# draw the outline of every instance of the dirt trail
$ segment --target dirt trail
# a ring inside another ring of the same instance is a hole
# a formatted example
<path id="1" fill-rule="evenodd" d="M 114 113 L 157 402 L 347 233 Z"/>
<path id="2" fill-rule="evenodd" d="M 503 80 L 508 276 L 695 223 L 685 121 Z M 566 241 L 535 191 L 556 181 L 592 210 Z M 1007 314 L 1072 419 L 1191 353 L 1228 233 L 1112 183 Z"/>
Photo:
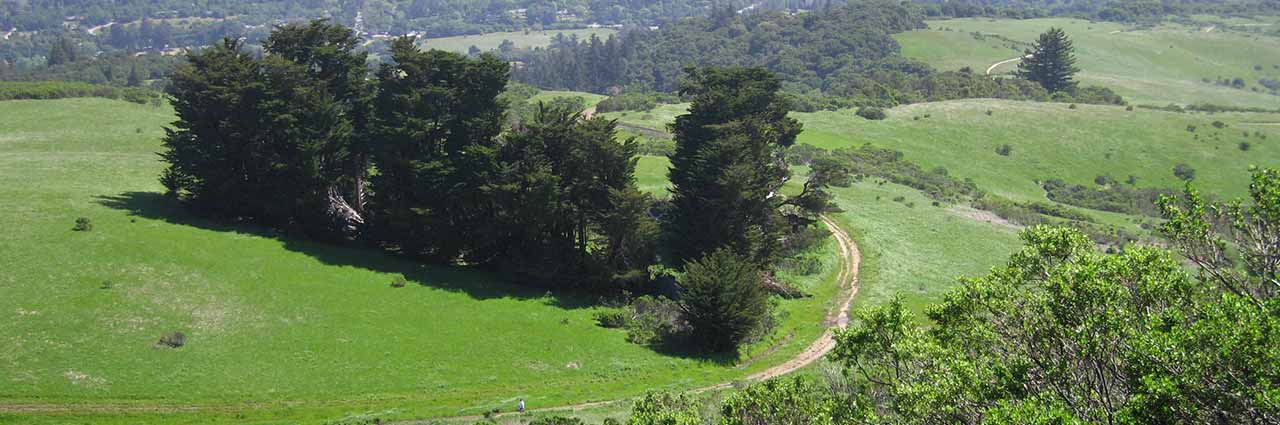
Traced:
<path id="1" fill-rule="evenodd" d="M 116 22 L 109 22 L 104 24 L 103 24 L 92 27 L 87 30 L 88 34 L 96 35 L 98 31 L 116 24 Z"/>
<path id="2" fill-rule="evenodd" d="M 860 252 L 851 237 L 831 219 L 823 217 L 823 222 L 837 240 L 843 266 L 837 278 L 842 287 L 840 303 L 837 308 L 829 311 L 825 323 L 827 328 L 822 335 L 798 355 L 782 363 L 745 377 L 746 381 L 758 381 L 770 379 L 791 373 L 809 365 L 820 359 L 835 347 L 835 330 L 848 328 L 850 307 L 858 292 L 859 282 Z M 259 403 L 239 404 L 181 405 L 161 405 L 142 403 L 58 404 L 36 403 L 0 404 L 0 413 L 48 414 L 53 413 L 70 414 L 81 413 L 109 414 L 126 413 L 167 413 L 226 412 L 268 408 L 272 406 L 289 405 L 301 406 L 308 403 L 286 403 L 269 405 Z M 593 408 L 626 401 L 626 399 L 600 401 L 528 410 L 532 412 L 570 412 Z M 731 388 L 734 382 L 724 382 L 688 390 L 694 394 Z M 439 418 L 432 420 L 463 421 L 482 419 L 480 415 Z M 505 413 L 495 417 L 511 416 L 515 413 Z"/>
<path id="3" fill-rule="evenodd" d="M 994 63 L 986 69 L 986 75 L 991 75 L 994 69 L 1002 65 L 1013 62 L 1019 61 L 1029 56 L 1022 56 L 1002 61 Z"/>
<path id="4" fill-rule="evenodd" d="M 785 375 L 807 366 L 822 358 L 835 347 L 835 331 L 846 329 L 849 323 L 850 307 L 859 290 L 859 271 L 861 256 L 856 244 L 849 235 L 832 220 L 824 216 L 822 221 L 838 242 L 843 265 L 838 275 L 838 280 L 843 288 L 841 302 L 837 309 L 829 311 L 825 322 L 827 328 L 822 335 L 798 355 L 782 363 L 745 377 L 745 381 L 762 381 Z M 575 412 L 616 403 L 624 400 L 607 400 L 577 404 L 526 410 L 535 413 Z M 731 388 L 736 380 L 687 390 L 692 393 L 703 393 Z M 471 421 L 485 418 L 480 415 L 463 416 L 432 419 L 450 421 Z M 513 411 L 490 416 L 490 418 L 499 418 L 519 415 Z"/>

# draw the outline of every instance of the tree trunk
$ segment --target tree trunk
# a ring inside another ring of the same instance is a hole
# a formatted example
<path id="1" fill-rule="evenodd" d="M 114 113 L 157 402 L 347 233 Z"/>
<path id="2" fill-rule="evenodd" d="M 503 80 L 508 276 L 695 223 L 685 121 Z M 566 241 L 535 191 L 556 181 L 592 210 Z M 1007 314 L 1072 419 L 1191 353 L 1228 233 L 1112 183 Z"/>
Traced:
<path id="1" fill-rule="evenodd" d="M 328 189 L 327 202 L 327 213 L 335 225 L 336 229 L 346 237 L 351 238 L 355 236 L 358 231 L 360 226 L 364 224 L 364 220 L 361 214 L 357 210 L 347 203 L 337 186 L 332 186 Z"/>

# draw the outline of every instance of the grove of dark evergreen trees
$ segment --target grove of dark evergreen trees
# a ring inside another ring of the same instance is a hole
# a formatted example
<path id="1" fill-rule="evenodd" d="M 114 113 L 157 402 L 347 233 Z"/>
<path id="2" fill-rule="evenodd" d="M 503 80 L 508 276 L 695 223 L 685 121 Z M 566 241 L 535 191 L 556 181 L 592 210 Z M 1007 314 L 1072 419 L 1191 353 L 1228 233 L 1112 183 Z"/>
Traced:
<path id="1" fill-rule="evenodd" d="M 646 283 L 656 261 L 738 271 L 731 277 L 681 281 L 690 291 L 710 297 L 684 303 L 689 318 L 726 318 L 689 321 L 694 334 L 727 336 L 701 345 L 706 350 L 731 350 L 769 316 L 765 282 L 780 256 L 779 247 L 791 234 L 816 222 L 818 214 L 833 208 L 825 187 L 847 181 L 847 170 L 817 162 L 801 194 L 789 198 L 779 191 L 790 176 L 785 153 L 801 127 L 788 117 L 777 76 L 758 68 L 689 68 L 683 93 L 695 99 L 690 113 L 676 119 L 678 148 L 673 156 L 674 201 L 665 207 L 637 188 L 634 177 L 639 145 L 634 139 L 620 140 L 613 120 L 582 117 L 582 105 L 555 102 L 509 114 L 508 64 L 492 55 L 471 56 L 418 48 L 411 37 L 394 40 L 391 59 L 370 76 L 358 37 L 348 28 L 320 20 L 279 28 L 268 37 L 259 56 L 234 39 L 192 54 L 176 70 L 169 91 L 178 117 L 164 139 L 166 169 L 160 179 L 169 192 L 200 213 L 227 219 L 246 220 L 281 229 L 294 236 L 334 241 L 359 241 L 399 254 L 438 263 L 487 266 L 539 285 L 599 290 Z"/>

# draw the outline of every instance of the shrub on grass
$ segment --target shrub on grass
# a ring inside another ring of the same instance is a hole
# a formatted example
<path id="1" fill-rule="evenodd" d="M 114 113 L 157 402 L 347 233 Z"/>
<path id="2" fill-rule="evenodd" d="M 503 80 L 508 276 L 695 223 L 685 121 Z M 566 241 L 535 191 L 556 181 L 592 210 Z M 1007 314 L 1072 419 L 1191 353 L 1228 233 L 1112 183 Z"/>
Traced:
<path id="1" fill-rule="evenodd" d="M 80 231 L 85 232 L 93 230 L 93 225 L 89 219 L 84 217 L 80 217 L 75 220 L 75 224 L 72 231 Z"/>
<path id="2" fill-rule="evenodd" d="M 1125 110 L 1128 111 L 1132 111 L 1134 110 L 1134 106 L 1130 105 L 1128 105 Z"/>
<path id="3" fill-rule="evenodd" d="M 664 297 L 642 296 L 632 301 L 625 313 L 630 316 L 626 319 L 627 341 L 641 345 L 656 346 L 670 341 L 675 337 L 687 331 L 685 324 L 681 319 L 681 308 L 678 303 Z"/>
<path id="4" fill-rule="evenodd" d="M 905 197 L 903 196 L 895 196 L 892 200 L 895 202 L 903 202 L 905 201 Z"/>
<path id="5" fill-rule="evenodd" d="M 393 277 L 390 285 L 394 288 L 404 288 L 407 284 L 407 279 L 402 275 L 398 275 Z"/>
<path id="6" fill-rule="evenodd" d="M 1218 120 L 1216 120 L 1210 124 L 1217 129 L 1222 129 L 1228 126 L 1227 125 L 1227 124 L 1222 121 Z"/>
<path id="7" fill-rule="evenodd" d="M 592 316 L 599 326 L 606 328 L 622 328 L 626 326 L 628 322 L 628 315 L 626 312 L 619 310 L 610 310 L 597 312 Z"/>
<path id="8" fill-rule="evenodd" d="M 995 149 L 995 151 L 998 155 L 1005 156 L 1010 156 L 1012 148 L 1009 144 L 1002 144 Z"/>
<path id="9" fill-rule="evenodd" d="M 158 347 L 177 348 L 185 345 L 186 336 L 181 332 L 176 332 L 162 336 L 157 344 Z"/>
<path id="10" fill-rule="evenodd" d="M 1189 181 L 1194 180 L 1196 172 L 1193 168 L 1188 165 L 1184 163 L 1179 163 L 1175 165 L 1173 170 L 1173 174 L 1180 179 L 1185 181 Z"/>
<path id="11" fill-rule="evenodd" d="M 1251 148 L 1251 144 L 1248 142 L 1243 142 L 1243 141 L 1239 143 L 1238 148 L 1242 151 L 1247 151 Z"/>
<path id="12" fill-rule="evenodd" d="M 870 106 L 859 107 L 855 114 L 867 120 L 882 120 L 887 118 L 887 115 L 882 108 Z"/>
<path id="13" fill-rule="evenodd" d="M 986 110 L 985 113 L 987 116 L 991 116 L 993 115 L 993 111 L 991 110 Z"/>
<path id="14" fill-rule="evenodd" d="M 1072 109 L 1073 110 L 1078 109 L 1078 107 L 1076 104 L 1072 103 L 1073 104 L 1069 104 L 1068 109 Z"/>

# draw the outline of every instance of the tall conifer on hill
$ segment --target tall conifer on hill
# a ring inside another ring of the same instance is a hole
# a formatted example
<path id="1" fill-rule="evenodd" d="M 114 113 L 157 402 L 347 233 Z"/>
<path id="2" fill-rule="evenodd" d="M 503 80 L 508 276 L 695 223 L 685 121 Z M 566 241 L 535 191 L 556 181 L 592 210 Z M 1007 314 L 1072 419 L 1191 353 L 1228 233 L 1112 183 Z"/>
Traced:
<path id="1" fill-rule="evenodd" d="M 724 246 L 762 266 L 777 252 L 782 220 L 777 213 L 773 199 L 791 174 L 784 161 L 785 149 L 793 144 L 801 129 L 800 123 L 787 116 L 786 100 L 779 95 L 780 80 L 770 72 L 757 68 L 708 68 L 688 69 L 686 82 L 680 93 L 693 98 L 689 113 L 678 117 L 671 128 L 677 143 L 670 171 L 673 210 L 671 220 L 672 248 L 677 260 L 693 260 Z"/>
<path id="2" fill-rule="evenodd" d="M 1051 28 L 1046 32 L 1040 35 L 1034 46 L 1026 50 L 1024 59 L 1018 65 L 1019 69 L 1017 74 L 1021 77 L 1039 84 L 1050 93 L 1074 90 L 1077 84 L 1073 79 L 1073 75 L 1080 70 L 1074 66 L 1076 61 L 1072 42 L 1061 28 Z"/>

